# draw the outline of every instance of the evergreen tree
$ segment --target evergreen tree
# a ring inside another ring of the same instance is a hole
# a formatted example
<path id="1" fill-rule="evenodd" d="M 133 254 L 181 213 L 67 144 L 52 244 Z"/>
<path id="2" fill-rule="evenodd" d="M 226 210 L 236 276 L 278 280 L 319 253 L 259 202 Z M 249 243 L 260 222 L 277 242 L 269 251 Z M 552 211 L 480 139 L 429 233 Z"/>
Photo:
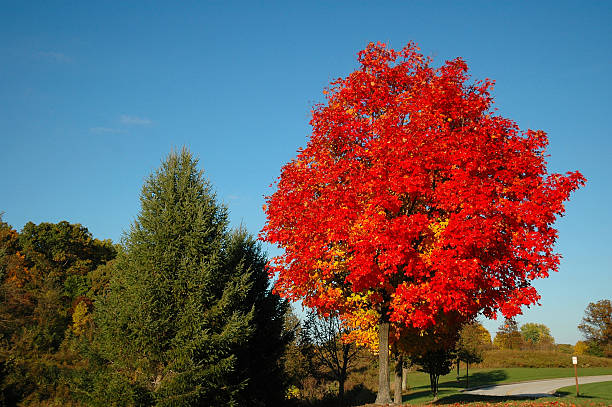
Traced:
<path id="1" fill-rule="evenodd" d="M 146 180 L 141 196 L 141 211 L 123 241 L 124 249 L 114 264 L 108 287 L 96 303 L 94 319 L 98 327 L 94 350 L 100 357 L 100 365 L 112 366 L 92 384 L 93 399 L 120 404 L 151 404 L 172 406 L 217 405 L 236 405 L 240 399 L 247 399 L 258 369 L 274 378 L 277 360 L 270 354 L 282 352 L 281 341 L 282 317 L 285 305 L 269 291 L 264 259 L 253 239 L 243 231 L 228 232 L 227 209 L 217 204 L 211 187 L 197 168 L 197 162 L 187 150 L 171 153 L 159 169 Z M 114 386 L 99 386 L 100 377 L 114 377 Z"/>
<path id="2" fill-rule="evenodd" d="M 267 260 L 262 253 L 259 244 L 242 228 L 231 233 L 228 238 L 227 250 L 227 270 L 239 274 L 248 272 L 251 284 L 242 305 L 243 313 L 251 310 L 253 317 L 251 321 L 252 335 L 246 343 L 235 351 L 237 360 L 235 382 L 241 382 L 245 384 L 239 394 L 240 406 L 277 406 L 283 402 L 285 395 L 286 379 L 281 361 L 286 347 L 293 337 L 293 332 L 289 332 L 284 329 L 284 320 L 289 308 L 287 301 L 272 293 L 266 267 Z"/>

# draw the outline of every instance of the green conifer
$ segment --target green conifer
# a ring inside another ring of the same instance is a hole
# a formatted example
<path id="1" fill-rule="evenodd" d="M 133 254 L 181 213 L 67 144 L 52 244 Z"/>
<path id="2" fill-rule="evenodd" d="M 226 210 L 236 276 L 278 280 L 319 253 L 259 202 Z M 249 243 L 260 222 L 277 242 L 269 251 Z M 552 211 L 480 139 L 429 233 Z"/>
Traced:
<path id="1" fill-rule="evenodd" d="M 227 210 L 217 203 L 211 187 L 197 168 L 197 160 L 186 149 L 170 153 L 159 169 L 147 179 L 141 193 L 141 211 L 123 241 L 123 249 L 114 265 L 108 287 L 95 303 L 95 320 L 98 330 L 95 348 L 104 364 L 111 367 L 104 374 L 116 380 L 97 380 L 108 385 L 93 384 L 93 398 L 119 404 L 152 404 L 168 406 L 196 406 L 237 405 L 238 401 L 249 399 L 248 390 L 253 382 L 252 367 L 248 360 L 253 356 L 253 347 L 262 330 L 257 321 L 262 319 L 282 322 L 285 304 L 269 292 L 264 259 L 254 241 L 244 231 L 228 232 Z M 265 332 L 273 346 L 282 345 L 281 332 Z M 266 366 L 279 363 L 272 357 Z"/>

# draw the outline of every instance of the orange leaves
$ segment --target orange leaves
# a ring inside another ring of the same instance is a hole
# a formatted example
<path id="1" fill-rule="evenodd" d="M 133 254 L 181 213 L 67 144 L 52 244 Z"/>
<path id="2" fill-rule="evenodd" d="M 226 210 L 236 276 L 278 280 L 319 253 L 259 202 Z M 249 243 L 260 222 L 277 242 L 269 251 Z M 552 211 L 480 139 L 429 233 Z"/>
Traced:
<path id="1" fill-rule="evenodd" d="M 4 260 L 5 264 L 7 277 L 7 281 L 13 282 L 17 287 L 23 287 L 26 282 L 31 280 L 33 276 L 30 269 L 25 265 L 27 264 L 25 256 L 21 252 L 17 251 L 11 255 L 7 255 Z"/>
<path id="2" fill-rule="evenodd" d="M 260 238 L 284 249 L 284 255 L 274 258 L 272 271 L 278 275 L 277 293 L 326 310 L 338 310 L 357 327 L 374 317 L 389 317 L 396 327 L 407 326 L 424 330 L 434 324 L 438 315 L 452 313 L 466 319 L 480 311 L 492 316 L 500 309 L 506 316 L 520 312 L 521 306 L 536 303 L 539 297 L 531 285 L 532 279 L 544 277 L 557 269 L 559 258 L 553 251 L 556 234 L 553 224 L 569 195 L 586 181 L 580 173 L 547 174 L 544 150 L 548 142 L 544 131 L 521 131 L 512 120 L 490 114 L 492 80 L 468 83 L 467 64 L 458 58 L 435 70 L 412 42 L 398 52 L 379 44 L 371 44 L 359 54 L 360 69 L 336 81 L 325 92 L 329 104 L 316 106 L 312 114 L 312 136 L 294 161 L 284 167 L 275 192 L 265 200 L 266 223 Z M 373 336 L 368 327 L 362 329 L 366 338 Z"/>

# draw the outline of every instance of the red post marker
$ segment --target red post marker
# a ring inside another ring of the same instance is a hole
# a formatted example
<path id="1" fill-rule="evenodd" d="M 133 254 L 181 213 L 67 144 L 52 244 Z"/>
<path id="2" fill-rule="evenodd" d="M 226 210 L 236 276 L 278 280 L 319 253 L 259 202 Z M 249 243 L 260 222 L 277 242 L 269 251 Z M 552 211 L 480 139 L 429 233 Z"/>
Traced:
<path id="1" fill-rule="evenodd" d="M 579 394 L 579 388 L 577 374 L 577 357 L 575 356 L 572 357 L 572 362 L 574 366 L 575 373 L 576 389 L 576 395 L 578 398 Z"/>

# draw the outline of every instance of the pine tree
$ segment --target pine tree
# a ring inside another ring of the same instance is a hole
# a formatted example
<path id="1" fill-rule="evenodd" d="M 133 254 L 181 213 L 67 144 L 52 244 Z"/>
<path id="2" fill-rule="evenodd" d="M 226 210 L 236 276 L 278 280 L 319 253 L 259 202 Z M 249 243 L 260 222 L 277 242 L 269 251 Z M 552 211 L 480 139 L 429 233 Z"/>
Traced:
<path id="1" fill-rule="evenodd" d="M 229 234 L 226 252 L 227 260 L 227 269 L 240 273 L 248 273 L 251 284 L 242 306 L 244 312 L 251 310 L 253 317 L 251 321 L 252 334 L 249 340 L 235 352 L 237 360 L 235 382 L 241 382 L 245 385 L 238 394 L 239 406 L 277 406 L 283 403 L 286 386 L 283 365 L 279 362 L 283 357 L 285 349 L 292 338 L 292 332 L 287 332 L 284 328 L 284 320 L 289 308 L 287 301 L 272 293 L 266 267 L 267 260 L 263 254 L 257 241 L 242 228 Z"/>
<path id="2" fill-rule="evenodd" d="M 167 406 L 230 406 L 248 398 L 256 369 L 261 368 L 274 379 L 274 367 L 278 362 L 270 352 L 283 352 L 281 329 L 285 304 L 269 291 L 264 258 L 252 237 L 241 230 L 234 232 L 228 230 L 227 209 L 217 203 L 211 187 L 197 168 L 197 160 L 186 150 L 171 153 L 159 169 L 147 179 L 141 193 L 141 211 L 123 240 L 123 250 L 114 264 L 108 288 L 96 301 L 94 319 L 98 327 L 93 353 L 100 356 L 99 366 L 109 366 L 91 383 L 92 399 L 99 403 L 134 404 L 151 404 Z M 283 392 L 280 380 L 276 384 L 276 393 Z M 277 349 L 262 349 L 260 345 L 271 347 L 281 346 Z"/>

